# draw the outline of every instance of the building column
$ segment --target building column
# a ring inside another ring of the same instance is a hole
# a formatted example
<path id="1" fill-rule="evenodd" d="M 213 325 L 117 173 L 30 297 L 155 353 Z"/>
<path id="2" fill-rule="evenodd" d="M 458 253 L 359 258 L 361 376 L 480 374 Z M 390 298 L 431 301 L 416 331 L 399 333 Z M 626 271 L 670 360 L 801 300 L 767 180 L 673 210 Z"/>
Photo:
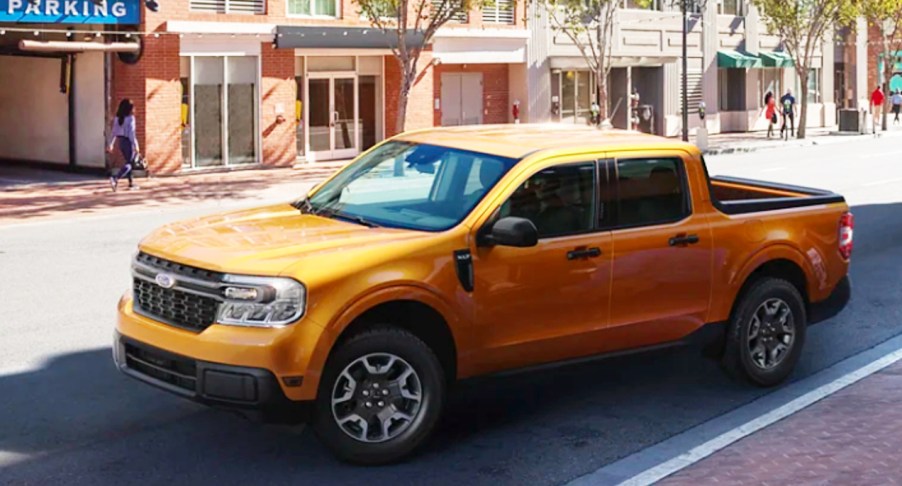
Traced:
<path id="1" fill-rule="evenodd" d="M 835 62 L 834 31 L 829 31 L 825 33 L 823 45 L 822 46 L 822 66 L 820 71 L 821 101 L 823 104 L 823 109 L 822 126 L 829 127 L 836 125 L 836 102 L 834 94 L 834 70 Z"/>
<path id="2" fill-rule="evenodd" d="M 294 79 L 295 65 L 294 50 L 273 48 L 271 43 L 263 43 L 261 47 L 261 98 L 259 112 L 259 122 L 262 135 L 261 143 L 262 163 L 269 166 L 291 167 L 297 159 L 297 121 L 295 115 L 296 83 Z"/>
<path id="3" fill-rule="evenodd" d="M 706 109 L 705 125 L 710 133 L 719 133 L 721 129 L 719 106 L 717 53 L 719 45 L 719 36 L 717 26 L 717 2 L 707 2 L 703 14 L 702 59 L 703 78 L 702 83 L 703 99 Z"/>
<path id="4" fill-rule="evenodd" d="M 857 107 L 859 110 L 863 108 L 867 109 L 869 104 L 869 94 L 872 87 L 868 84 L 869 75 L 868 71 L 871 60 L 868 57 L 868 26 L 867 22 L 864 18 L 860 17 L 856 20 L 855 53 L 854 59 L 855 69 L 855 74 L 853 88 L 853 95 L 857 102 Z"/>

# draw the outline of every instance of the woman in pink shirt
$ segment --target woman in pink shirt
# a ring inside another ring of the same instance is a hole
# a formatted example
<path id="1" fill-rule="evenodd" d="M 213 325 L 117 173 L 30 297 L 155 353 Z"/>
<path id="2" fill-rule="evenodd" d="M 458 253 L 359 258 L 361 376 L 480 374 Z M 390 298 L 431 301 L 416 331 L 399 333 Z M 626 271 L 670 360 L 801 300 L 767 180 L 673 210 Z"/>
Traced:
<path id="1" fill-rule="evenodd" d="M 767 138 L 771 138 L 773 134 L 774 128 L 778 121 L 777 117 L 776 102 L 772 92 L 768 91 L 766 94 L 764 99 L 765 103 L 765 115 L 768 121 L 768 125 Z"/>

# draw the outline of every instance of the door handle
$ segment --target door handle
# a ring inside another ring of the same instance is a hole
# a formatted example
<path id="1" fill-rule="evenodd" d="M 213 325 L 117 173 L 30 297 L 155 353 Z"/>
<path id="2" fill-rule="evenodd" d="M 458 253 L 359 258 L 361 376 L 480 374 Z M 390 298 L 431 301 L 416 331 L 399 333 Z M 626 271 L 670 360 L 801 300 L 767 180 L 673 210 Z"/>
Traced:
<path id="1" fill-rule="evenodd" d="M 699 239 L 698 235 L 693 234 L 687 235 L 682 234 L 670 238 L 668 242 L 670 246 L 682 246 L 699 243 Z"/>
<path id="2" fill-rule="evenodd" d="M 601 255 L 601 248 L 593 247 L 591 248 L 585 248 L 572 250 L 567 253 L 567 259 L 572 261 L 573 260 L 587 258 L 595 258 Z"/>

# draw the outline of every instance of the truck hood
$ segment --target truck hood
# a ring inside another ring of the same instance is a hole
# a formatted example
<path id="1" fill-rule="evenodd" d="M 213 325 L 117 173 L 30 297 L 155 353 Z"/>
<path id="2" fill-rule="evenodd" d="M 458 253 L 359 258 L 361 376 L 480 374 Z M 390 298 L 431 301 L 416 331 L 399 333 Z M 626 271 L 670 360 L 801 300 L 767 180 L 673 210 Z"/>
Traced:
<path id="1" fill-rule="evenodd" d="M 300 259 L 315 259 L 320 265 L 324 256 L 340 257 L 344 252 L 366 246 L 368 250 L 373 247 L 424 236 L 423 232 L 384 228 L 372 228 L 348 222 L 301 213 L 289 204 L 281 204 L 248 210 L 225 213 L 178 222 L 161 227 L 143 240 L 139 246 L 142 251 L 184 264 L 222 272 L 265 275 L 278 275 L 289 266 L 298 263 Z"/>

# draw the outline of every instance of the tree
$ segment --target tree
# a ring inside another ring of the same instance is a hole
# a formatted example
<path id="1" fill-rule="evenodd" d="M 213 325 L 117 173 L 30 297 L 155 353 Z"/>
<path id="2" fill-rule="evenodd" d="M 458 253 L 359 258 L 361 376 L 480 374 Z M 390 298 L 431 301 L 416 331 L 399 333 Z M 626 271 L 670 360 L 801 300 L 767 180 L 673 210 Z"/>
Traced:
<path id="1" fill-rule="evenodd" d="M 859 6 L 861 15 L 867 20 L 869 24 L 877 28 L 881 33 L 883 67 L 883 85 L 888 88 L 893 75 L 896 53 L 902 50 L 902 0 L 860 0 Z M 891 100 L 891 96 L 886 96 L 882 122 L 882 129 L 887 131 L 887 115 Z"/>
<path id="2" fill-rule="evenodd" d="M 422 71 L 418 66 L 418 61 L 425 47 L 431 44 L 437 30 L 458 16 L 477 6 L 481 6 L 484 0 L 354 0 L 363 16 L 369 19 L 372 26 L 382 31 L 390 40 L 390 47 L 399 65 L 401 76 L 395 128 L 399 132 L 404 132 L 409 94 L 416 80 Z"/>
<path id="3" fill-rule="evenodd" d="M 815 52 L 823 43 L 826 32 L 832 28 L 847 25 L 856 17 L 858 0 L 750 0 L 753 4 L 763 12 L 764 20 L 770 31 L 780 36 L 787 51 L 793 59 L 800 82 L 801 109 L 798 124 L 798 138 L 805 139 L 807 116 L 808 84 L 811 66 Z"/>
<path id="4" fill-rule="evenodd" d="M 599 106 L 600 118 L 606 121 L 610 115 L 607 79 L 611 69 L 611 56 L 613 28 L 619 0 L 538 0 L 549 19 L 553 32 L 560 32 L 567 36 L 576 47 L 592 72 L 596 82 L 595 100 Z"/>

